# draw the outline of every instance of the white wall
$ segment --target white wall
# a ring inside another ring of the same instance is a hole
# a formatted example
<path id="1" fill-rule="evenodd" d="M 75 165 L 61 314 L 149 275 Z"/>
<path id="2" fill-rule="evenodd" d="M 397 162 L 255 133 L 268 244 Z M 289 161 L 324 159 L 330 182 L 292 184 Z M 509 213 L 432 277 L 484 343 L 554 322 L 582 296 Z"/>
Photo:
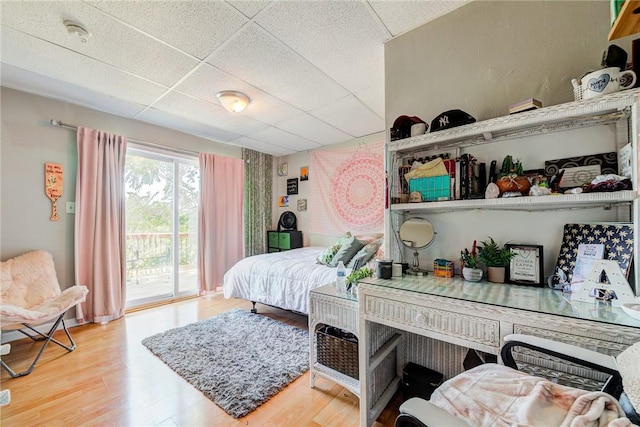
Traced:
<path id="1" fill-rule="evenodd" d="M 290 203 L 288 208 L 278 207 L 278 196 L 287 195 L 287 179 L 300 177 L 300 166 L 310 166 L 310 151 L 303 151 L 291 155 L 274 158 L 273 195 L 273 229 L 276 229 L 279 218 L 282 213 L 288 210 L 296 214 L 299 229 L 303 234 L 303 246 L 330 246 L 347 230 L 336 230 L 336 234 L 329 235 L 309 232 L 310 222 L 309 212 L 314 208 L 311 202 L 310 184 L 314 177 L 314 171 L 309 167 L 309 181 L 299 181 L 299 194 L 289 196 Z M 350 147 L 362 144 L 369 144 L 382 141 L 386 136 L 381 132 L 360 138 L 356 138 L 346 142 L 323 147 L 316 150 L 326 150 Z M 278 164 L 288 163 L 288 176 L 278 176 L 277 172 Z M 298 199 L 307 199 L 307 211 L 297 212 L 297 203 Z"/>
<path id="2" fill-rule="evenodd" d="M 142 122 L 122 118 L 67 103 L 2 87 L 1 91 L 0 188 L 0 259 L 4 260 L 31 250 L 40 249 L 50 251 L 53 255 L 61 288 L 74 284 L 74 216 L 65 212 L 66 201 L 74 201 L 77 163 L 76 139 L 75 132 L 49 125 L 50 118 L 69 123 L 126 135 L 131 138 L 188 150 L 209 152 L 232 157 L 240 157 L 241 153 L 239 148 L 221 144 Z M 60 221 L 49 221 L 50 203 L 44 192 L 44 166 L 46 162 L 62 163 L 64 168 L 64 193 L 57 203 Z"/>

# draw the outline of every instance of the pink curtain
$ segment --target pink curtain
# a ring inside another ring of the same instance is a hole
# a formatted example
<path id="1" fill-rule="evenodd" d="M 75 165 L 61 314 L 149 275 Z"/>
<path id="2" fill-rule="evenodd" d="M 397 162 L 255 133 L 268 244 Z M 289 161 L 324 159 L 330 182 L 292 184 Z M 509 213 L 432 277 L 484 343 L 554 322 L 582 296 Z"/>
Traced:
<path id="1" fill-rule="evenodd" d="M 87 286 L 90 290 L 86 301 L 78 306 L 77 316 L 78 322 L 104 322 L 116 319 L 123 315 L 126 301 L 125 286 L 125 219 L 124 168 L 127 144 L 127 137 L 78 126 L 77 134 L 78 164 L 76 191 L 75 244 L 75 265 L 76 283 Z"/>
<path id="2" fill-rule="evenodd" d="M 201 294 L 211 291 L 216 291 L 223 283 L 223 276 L 229 268 L 244 256 L 243 203 L 244 175 L 244 160 L 235 158 L 231 158 L 204 153 L 200 153 L 199 157 L 201 185 L 200 194 L 198 238 L 198 253 L 199 287 Z"/>

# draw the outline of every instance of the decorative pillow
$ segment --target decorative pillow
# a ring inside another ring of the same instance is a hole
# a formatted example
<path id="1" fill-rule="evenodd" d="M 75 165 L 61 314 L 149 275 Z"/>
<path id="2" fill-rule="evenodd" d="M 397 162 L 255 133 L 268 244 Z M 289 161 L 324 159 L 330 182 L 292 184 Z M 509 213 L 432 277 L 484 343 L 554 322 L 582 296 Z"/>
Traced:
<path id="1" fill-rule="evenodd" d="M 354 264 L 356 259 L 360 259 L 360 266 L 364 266 L 377 252 L 382 245 L 383 241 L 383 238 L 378 238 L 380 239 L 375 240 L 361 248 L 352 258 L 346 266 L 349 268 L 352 268 Z"/>
<path id="2" fill-rule="evenodd" d="M 347 232 L 342 236 L 338 240 L 334 245 L 330 246 L 321 252 L 317 257 L 316 262 L 320 264 L 329 265 L 331 261 L 338 251 L 346 241 L 348 239 L 352 237 L 351 232 Z"/>
<path id="3" fill-rule="evenodd" d="M 330 265 L 336 267 L 341 260 L 346 266 L 356 253 L 365 246 L 365 243 L 359 240 L 354 237 L 350 237 L 352 238 L 347 239 L 335 255 L 330 262 Z"/>

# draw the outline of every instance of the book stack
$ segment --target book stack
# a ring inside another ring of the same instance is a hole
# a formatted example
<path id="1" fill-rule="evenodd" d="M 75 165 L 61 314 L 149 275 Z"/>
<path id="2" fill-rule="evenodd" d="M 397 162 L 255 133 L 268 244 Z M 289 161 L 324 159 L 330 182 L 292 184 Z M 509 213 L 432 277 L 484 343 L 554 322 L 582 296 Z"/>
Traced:
<path id="1" fill-rule="evenodd" d="M 541 108 L 543 104 L 538 100 L 534 98 L 530 98 L 514 104 L 509 107 L 509 114 L 513 114 L 521 112 Z"/>

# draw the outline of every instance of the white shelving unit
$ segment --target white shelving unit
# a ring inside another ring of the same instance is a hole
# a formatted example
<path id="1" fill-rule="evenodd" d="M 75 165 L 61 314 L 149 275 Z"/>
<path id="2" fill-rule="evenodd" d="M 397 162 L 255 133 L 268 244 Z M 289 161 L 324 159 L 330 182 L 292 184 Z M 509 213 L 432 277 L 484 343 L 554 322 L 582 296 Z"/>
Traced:
<path id="1" fill-rule="evenodd" d="M 634 256 L 637 261 L 640 251 L 640 199 L 638 173 L 638 91 L 633 89 L 585 100 L 567 103 L 478 122 L 446 130 L 388 142 L 387 147 L 387 159 L 392 183 L 396 176 L 396 168 L 402 159 L 419 155 L 449 152 L 458 157 L 462 153 L 478 154 L 487 159 L 501 160 L 506 153 L 515 157 L 526 156 L 525 168 L 535 168 L 550 159 L 590 155 L 599 152 L 618 150 L 628 143 L 632 143 L 632 189 L 623 191 L 489 199 L 456 200 L 418 203 L 392 203 L 386 212 L 388 216 L 386 235 L 391 237 L 405 215 L 426 215 L 448 228 L 440 234 L 445 235 L 457 227 L 461 212 L 478 210 L 491 211 L 495 222 L 484 230 L 482 223 L 478 223 L 478 233 L 488 233 L 501 227 L 500 215 L 514 215 L 514 211 L 535 213 L 535 217 L 529 216 L 529 221 L 536 221 L 540 214 L 547 217 L 553 210 L 553 220 L 569 223 L 574 220 L 576 210 L 602 208 L 612 214 L 608 216 L 618 222 L 632 222 L 634 226 Z M 635 286 L 636 295 L 640 295 L 640 269 L 635 261 L 635 275 L 628 280 Z M 400 249 L 392 247 L 393 239 L 388 239 L 388 249 L 393 258 L 398 258 Z M 545 230 L 531 228 L 531 243 L 536 241 Z M 396 201 L 400 198 L 392 184 L 391 201 Z M 430 215 L 453 213 L 459 216 L 434 217 Z M 591 212 L 582 216 L 589 218 L 603 215 Z M 555 235 L 547 237 L 548 241 L 556 239 Z"/>

